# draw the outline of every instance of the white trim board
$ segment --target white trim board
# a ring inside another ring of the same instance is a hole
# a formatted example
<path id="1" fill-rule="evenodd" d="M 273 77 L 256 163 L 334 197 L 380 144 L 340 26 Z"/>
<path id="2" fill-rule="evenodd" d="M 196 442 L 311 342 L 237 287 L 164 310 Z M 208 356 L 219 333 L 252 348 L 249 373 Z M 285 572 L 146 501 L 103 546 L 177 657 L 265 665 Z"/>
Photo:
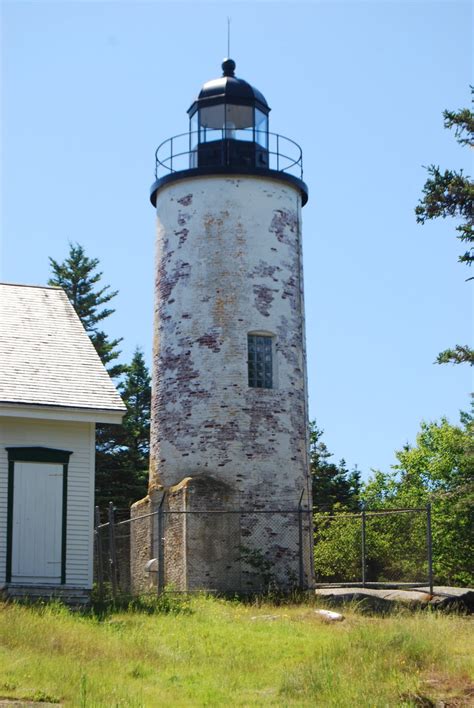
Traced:
<path id="1" fill-rule="evenodd" d="M 125 410 L 118 411 L 94 409 L 85 409 L 69 407 L 65 407 L 30 405 L 20 405 L 13 403 L 0 403 L 0 417 L 7 417 L 51 420 L 74 421 L 100 423 L 121 424 Z"/>

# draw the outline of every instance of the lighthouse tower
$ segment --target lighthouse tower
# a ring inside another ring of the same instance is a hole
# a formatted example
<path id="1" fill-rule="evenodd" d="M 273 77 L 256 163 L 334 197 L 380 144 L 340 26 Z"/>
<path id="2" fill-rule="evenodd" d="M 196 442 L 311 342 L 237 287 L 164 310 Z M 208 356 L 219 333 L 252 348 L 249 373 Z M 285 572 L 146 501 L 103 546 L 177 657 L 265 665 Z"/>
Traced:
<path id="1" fill-rule="evenodd" d="M 150 193 L 157 216 L 150 483 L 148 497 L 133 506 L 134 518 L 155 512 L 145 530 L 135 533 L 132 546 L 132 574 L 140 584 L 140 569 L 154 557 L 162 583 L 172 583 L 180 589 L 238 590 L 258 589 L 258 572 L 263 566 L 278 586 L 309 585 L 311 576 L 311 495 L 308 458 L 308 430 L 303 288 L 301 210 L 309 195 L 302 177 L 302 154 L 296 142 L 269 132 L 269 105 L 260 91 L 235 75 L 235 61 L 226 58 L 221 77 L 205 83 L 189 110 L 189 133 L 166 140 L 156 152 L 156 179 Z"/>

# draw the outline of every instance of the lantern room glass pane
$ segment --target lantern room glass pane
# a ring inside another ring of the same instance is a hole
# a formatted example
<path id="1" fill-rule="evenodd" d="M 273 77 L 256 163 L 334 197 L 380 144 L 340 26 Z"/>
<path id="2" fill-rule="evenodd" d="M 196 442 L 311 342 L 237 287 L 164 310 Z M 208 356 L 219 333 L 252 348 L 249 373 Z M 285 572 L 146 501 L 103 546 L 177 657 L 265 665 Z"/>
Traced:
<path id="1" fill-rule="evenodd" d="M 225 105 L 222 104 L 214 105 L 199 109 L 199 142 L 203 143 L 222 139 L 222 131 L 224 127 L 225 117 Z"/>
<path id="2" fill-rule="evenodd" d="M 200 127 L 210 129 L 222 129 L 224 125 L 225 107 L 223 103 L 202 108 L 199 111 L 199 119 Z"/>
<path id="3" fill-rule="evenodd" d="M 268 149 L 268 116 L 261 111 L 257 108 L 255 108 L 255 142 L 256 142 L 266 149 Z"/>
<path id="4" fill-rule="evenodd" d="M 232 139 L 246 140 L 253 141 L 253 108 L 250 106 L 242 105 L 226 104 L 225 109 L 225 125 L 226 137 Z"/>
<path id="5" fill-rule="evenodd" d="M 273 353 L 272 336 L 252 335 L 248 334 L 248 383 L 249 387 L 262 388 L 273 388 L 273 364 L 272 359 Z"/>
<path id="6" fill-rule="evenodd" d="M 198 111 L 196 111 L 190 120 L 190 146 L 191 150 L 196 149 L 198 142 Z"/>

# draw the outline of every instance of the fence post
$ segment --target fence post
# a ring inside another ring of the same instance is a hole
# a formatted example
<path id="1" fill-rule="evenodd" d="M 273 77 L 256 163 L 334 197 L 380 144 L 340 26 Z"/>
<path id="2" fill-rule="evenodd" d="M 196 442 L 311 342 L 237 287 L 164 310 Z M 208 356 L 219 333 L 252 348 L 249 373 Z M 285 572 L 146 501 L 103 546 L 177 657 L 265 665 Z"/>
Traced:
<path id="1" fill-rule="evenodd" d="M 430 592 L 431 596 L 433 593 L 433 570 L 432 547 L 432 538 L 431 515 L 431 505 L 429 502 L 426 507 L 427 521 L 427 544 L 428 566 L 428 576 Z"/>
<path id="2" fill-rule="evenodd" d="M 299 538 L 299 589 L 302 590 L 304 589 L 304 567 L 303 556 L 304 552 L 303 545 L 303 520 L 302 501 L 304 493 L 304 490 L 303 490 L 300 497 L 298 509 L 298 516 Z"/>
<path id="3" fill-rule="evenodd" d="M 158 550 L 157 559 L 158 564 L 157 583 L 157 590 L 159 595 L 163 591 L 165 583 L 164 560 L 164 527 L 163 506 L 165 499 L 165 494 L 164 492 L 158 508 L 157 521 Z"/>
<path id="4" fill-rule="evenodd" d="M 362 567 L 362 584 L 364 588 L 366 584 L 366 513 L 364 509 L 361 514 L 361 520 L 362 524 L 361 529 L 361 545 Z"/>
<path id="5" fill-rule="evenodd" d="M 109 557 L 111 568 L 111 576 L 113 597 L 115 598 L 117 594 L 117 560 L 116 555 L 115 532 L 115 516 L 113 502 L 111 501 L 108 508 L 109 530 Z"/>
<path id="6" fill-rule="evenodd" d="M 100 523 L 100 513 L 99 508 L 97 505 L 95 508 L 95 534 L 96 546 L 97 568 L 97 579 L 99 591 L 99 596 L 102 600 L 103 594 L 103 558 L 102 547 Z"/>
<path id="7" fill-rule="evenodd" d="M 309 581 L 308 588 L 314 590 L 316 578 L 315 574 L 314 557 L 315 531 L 315 524 L 313 507 L 308 504 L 308 528 L 309 534 L 308 551 L 308 555 L 307 559 L 308 563 L 308 569 Z"/>

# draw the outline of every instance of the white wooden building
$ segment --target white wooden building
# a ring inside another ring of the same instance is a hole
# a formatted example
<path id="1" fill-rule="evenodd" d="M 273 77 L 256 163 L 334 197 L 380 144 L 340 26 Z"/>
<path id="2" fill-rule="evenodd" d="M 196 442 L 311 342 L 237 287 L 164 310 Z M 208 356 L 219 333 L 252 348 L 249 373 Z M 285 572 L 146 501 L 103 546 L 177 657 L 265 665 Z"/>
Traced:
<path id="1" fill-rule="evenodd" d="M 6 596 L 60 596 L 73 601 L 87 600 L 93 582 L 93 532 L 96 423 L 120 423 L 126 409 L 64 291 L 59 288 L 0 284 L 0 589 Z"/>

